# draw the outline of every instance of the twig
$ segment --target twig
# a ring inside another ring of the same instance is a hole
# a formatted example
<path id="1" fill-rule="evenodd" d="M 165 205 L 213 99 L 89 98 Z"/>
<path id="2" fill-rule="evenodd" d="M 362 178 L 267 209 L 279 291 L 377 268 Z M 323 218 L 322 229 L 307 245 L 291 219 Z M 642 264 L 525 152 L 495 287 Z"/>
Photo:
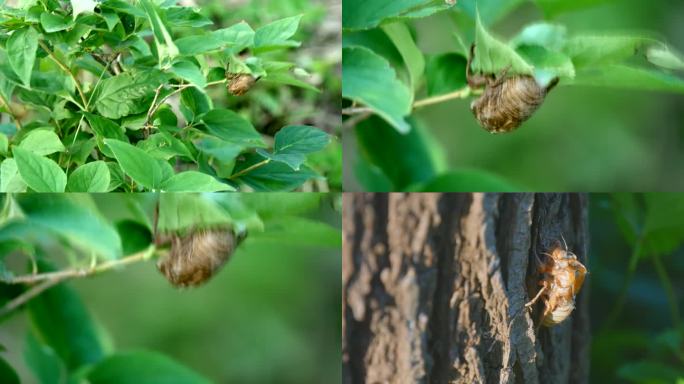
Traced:
<path id="1" fill-rule="evenodd" d="M 141 261 L 148 258 L 151 250 L 148 249 L 120 259 L 107 261 L 88 268 L 78 268 L 59 271 L 42 273 L 38 274 L 26 275 L 0 279 L 0 282 L 8 284 L 22 284 L 20 283 L 31 284 L 48 280 L 63 280 L 76 277 L 84 277 L 89 276 L 109 270 L 118 267 Z"/>
<path id="2" fill-rule="evenodd" d="M 153 102 L 148 112 L 144 126 L 148 126 L 151 118 L 158 109 L 167 99 L 176 94 L 182 91 L 187 88 L 194 86 L 193 84 L 181 84 L 176 86 L 176 89 L 167 95 L 161 98 L 158 103 L 155 104 L 157 98 L 160 91 L 161 86 L 160 86 Z M 209 86 L 221 84 L 226 82 L 226 79 L 222 79 L 217 81 L 206 83 L 207 88 Z"/>
<path id="3" fill-rule="evenodd" d="M 80 96 L 84 107 L 87 105 L 87 101 L 78 81 L 73 73 L 69 69 L 66 65 L 61 62 L 54 54 L 43 42 L 39 40 L 38 42 L 41 47 L 45 50 L 53 61 L 65 72 L 71 77 Z"/>
<path id="4" fill-rule="evenodd" d="M 10 301 L 5 304 L 0 310 L 0 318 L 10 313 L 29 301 L 37 296 L 44 291 L 56 285 L 62 281 L 58 279 L 56 280 L 49 280 L 45 281 L 38 285 L 34 286 L 30 289 L 24 292 Z"/>
<path id="5" fill-rule="evenodd" d="M 455 99 L 462 99 L 468 97 L 471 92 L 470 88 L 466 86 L 465 88 L 449 93 L 432 97 L 431 97 L 416 101 L 412 104 L 412 108 L 415 109 Z M 352 127 L 369 117 L 374 112 L 373 109 L 366 107 L 350 107 L 342 109 L 342 114 L 345 115 L 354 116 L 344 121 L 343 128 L 347 129 Z"/>
<path id="6" fill-rule="evenodd" d="M 72 269 L 67 270 L 20 276 L 0 279 L 0 282 L 7 284 L 32 284 L 39 283 L 8 302 L 0 309 L 0 317 L 8 314 L 46 290 L 62 282 L 72 278 L 81 277 L 85 277 L 100 273 L 111 269 L 138 262 L 147 259 L 156 248 L 152 245 L 145 250 L 117 260 L 108 261 L 88 268 Z"/>
<path id="7" fill-rule="evenodd" d="M 413 103 L 413 108 L 419 108 L 430 105 L 435 104 L 454 99 L 461 99 L 467 97 L 470 93 L 470 87 L 466 87 L 459 90 L 453 92 L 424 99 L 417 101 Z"/>
<path id="8" fill-rule="evenodd" d="M 8 113 L 12 118 L 16 124 L 19 129 L 22 129 L 22 125 L 21 123 L 12 109 L 9 103 L 1 93 L 0 96 L 0 102 L 4 105 L 5 105 L 8 111 Z"/>
<path id="9" fill-rule="evenodd" d="M 230 176 L 229 179 L 234 179 L 247 173 L 255 169 L 265 165 L 269 163 L 271 159 L 266 159 L 262 161 L 254 164 Z"/>

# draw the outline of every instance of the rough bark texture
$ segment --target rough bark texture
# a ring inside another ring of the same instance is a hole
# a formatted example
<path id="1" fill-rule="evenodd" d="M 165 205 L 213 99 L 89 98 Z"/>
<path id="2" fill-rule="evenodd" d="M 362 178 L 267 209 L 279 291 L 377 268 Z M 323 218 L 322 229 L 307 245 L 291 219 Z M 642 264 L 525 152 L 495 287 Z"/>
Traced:
<path id="1" fill-rule="evenodd" d="M 535 253 L 544 252 L 563 236 L 570 250 L 586 265 L 588 236 L 586 195 L 576 194 L 360 194 L 345 194 L 343 260 L 343 383 L 584 383 L 588 381 L 590 336 L 587 297 L 587 282 L 577 298 L 577 307 L 569 319 L 554 327 L 536 329 L 540 304 L 532 314 L 523 306 L 536 291 L 534 272 Z"/>

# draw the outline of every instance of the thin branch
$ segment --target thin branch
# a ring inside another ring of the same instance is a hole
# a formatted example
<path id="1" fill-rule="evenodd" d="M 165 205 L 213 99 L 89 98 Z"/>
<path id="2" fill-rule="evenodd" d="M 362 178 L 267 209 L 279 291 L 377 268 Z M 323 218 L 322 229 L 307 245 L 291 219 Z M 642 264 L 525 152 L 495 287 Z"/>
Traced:
<path id="1" fill-rule="evenodd" d="M 677 298 L 670 279 L 659 255 L 653 254 L 651 257 L 652 260 L 657 273 L 660 279 L 666 294 L 670 308 L 671 316 L 674 329 L 679 329 L 680 325 L 680 319 L 678 306 L 677 302 Z"/>
<path id="2" fill-rule="evenodd" d="M 169 98 L 174 95 L 182 91 L 187 88 L 194 86 L 193 84 L 185 84 L 175 85 L 176 89 L 167 95 L 161 98 L 158 103 L 155 104 L 157 98 L 160 91 L 158 87 L 158 92 L 155 96 L 155 99 L 149 109 L 148 112 L 145 124 L 143 125 L 145 126 L 149 125 L 149 120 L 163 103 Z M 226 82 L 226 79 L 222 79 L 217 81 L 206 83 L 207 88 L 209 86 L 221 84 Z"/>
<path id="3" fill-rule="evenodd" d="M 41 273 L 0 279 L 0 283 L 11 284 L 37 284 L 5 304 L 0 310 L 0 317 L 10 313 L 37 296 L 44 291 L 64 281 L 78 277 L 85 277 L 97 274 L 119 267 L 148 259 L 155 249 L 153 244 L 145 250 L 117 260 L 108 261 L 87 268 L 71 269 L 60 271 Z"/>
<path id="4" fill-rule="evenodd" d="M 22 125 L 21 123 L 12 109 L 9 103 L 1 93 L 0 96 L 0 102 L 4 105 L 5 105 L 8 111 L 8 113 L 12 118 L 16 124 L 19 129 L 22 129 Z"/>
<path id="5" fill-rule="evenodd" d="M 234 179 L 247 173 L 250 172 L 255 169 L 265 165 L 269 163 L 271 159 L 266 159 L 262 161 L 254 164 L 230 176 L 229 179 Z"/>
<path id="6" fill-rule="evenodd" d="M 50 280 L 56 280 L 60 281 L 72 278 L 89 276 L 122 266 L 138 262 L 144 260 L 149 257 L 151 251 L 149 248 L 145 250 L 120 259 L 107 261 L 88 268 L 78 268 L 59 271 L 36 274 L 26 275 L 0 279 L 0 282 L 7 284 L 33 284 L 39 282 Z"/>
<path id="7" fill-rule="evenodd" d="M 442 95 L 431 97 L 425 99 L 419 100 L 413 103 L 413 108 L 420 108 L 426 106 L 443 102 L 455 99 L 462 99 L 468 97 L 470 94 L 470 87 L 466 87 L 459 90 L 449 93 Z"/>
<path id="8" fill-rule="evenodd" d="M 0 318 L 12 312 L 21 306 L 37 296 L 44 291 L 56 285 L 63 280 L 48 280 L 39 284 L 24 292 L 10 301 L 5 304 L 0 310 Z"/>
<path id="9" fill-rule="evenodd" d="M 64 63 L 61 62 L 54 54 L 43 42 L 39 40 L 38 42 L 41 47 L 45 50 L 53 61 L 65 72 L 71 77 L 80 96 L 84 107 L 87 105 L 87 101 L 79 83 L 75 76 Z"/>
<path id="10" fill-rule="evenodd" d="M 470 88 L 466 86 L 465 88 L 449 93 L 415 101 L 412 105 L 413 109 L 421 108 L 427 106 L 455 99 L 462 99 L 468 97 L 471 93 Z M 343 128 L 350 128 L 369 117 L 374 112 L 373 109 L 366 107 L 350 107 L 342 109 L 342 115 L 354 116 L 343 123 Z M 357 117 L 359 115 L 362 117 Z"/>

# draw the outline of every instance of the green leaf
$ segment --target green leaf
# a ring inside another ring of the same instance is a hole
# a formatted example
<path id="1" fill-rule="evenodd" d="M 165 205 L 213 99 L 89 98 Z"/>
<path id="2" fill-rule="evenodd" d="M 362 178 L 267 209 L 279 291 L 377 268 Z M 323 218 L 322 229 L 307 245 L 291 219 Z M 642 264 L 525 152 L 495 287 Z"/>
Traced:
<path id="1" fill-rule="evenodd" d="M 376 26 L 387 19 L 392 19 L 400 17 L 409 17 L 413 15 L 427 16 L 433 13 L 451 7 L 442 0 L 348 0 L 343 0 L 343 8 L 349 10 L 355 10 L 352 12 L 343 12 L 342 19 L 343 28 L 348 29 L 368 29 Z"/>
<path id="2" fill-rule="evenodd" d="M 536 4 L 543 11 L 545 16 L 551 18 L 563 13 L 570 11 L 574 11 L 596 6 L 613 1 L 611 0 L 577 0 L 569 1 L 547 0 L 535 0 Z"/>
<path id="3" fill-rule="evenodd" d="M 231 48 L 232 52 L 237 52 L 246 47 L 253 45 L 255 33 L 249 25 L 244 22 L 242 22 L 225 29 L 220 29 L 204 35 L 196 35 L 184 37 L 176 40 L 176 44 L 181 54 L 186 55 L 196 55 L 226 48 Z"/>
<path id="4" fill-rule="evenodd" d="M 330 136 L 322 130 L 313 127 L 305 126 L 288 126 L 281 129 L 275 136 L 275 141 L 273 153 L 269 154 L 264 151 L 257 151 L 263 156 L 270 158 L 271 160 L 285 163 L 290 166 L 293 170 L 298 170 L 304 161 L 307 154 L 322 150 L 330 141 Z"/>
<path id="5" fill-rule="evenodd" d="M 557 76 L 568 78 L 575 78 L 575 69 L 571 59 L 562 53 L 548 50 L 540 46 L 528 45 L 524 45 L 517 48 L 517 52 L 520 53 L 525 60 L 535 66 L 535 78 L 537 74 L 544 71 L 550 74 L 549 78 Z M 538 80 L 540 84 L 545 83 Z"/>
<path id="6" fill-rule="evenodd" d="M 206 85 L 206 81 L 199 67 L 190 61 L 186 60 L 175 62 L 171 68 L 171 72 L 177 76 L 188 81 L 199 88 L 204 88 Z"/>
<path id="7" fill-rule="evenodd" d="M 439 146 L 426 129 L 413 118 L 408 119 L 412 127 L 408 134 L 400 134 L 381 119 L 376 117 L 372 117 L 358 124 L 355 130 L 361 156 L 364 160 L 377 167 L 391 180 L 394 190 L 402 190 L 412 184 L 427 181 L 436 176 L 446 165 L 445 155 L 439 150 Z"/>
<path id="8" fill-rule="evenodd" d="M 145 151 L 130 144 L 121 141 L 110 139 L 105 139 L 104 143 L 110 147 L 119 164 L 124 172 L 136 182 L 144 187 L 153 190 L 159 189 L 164 180 L 163 171 L 156 159 L 149 155 Z"/>
<path id="9" fill-rule="evenodd" d="M 57 152 L 63 152 L 65 148 L 56 133 L 50 130 L 40 129 L 36 129 L 29 132 L 21 141 L 18 146 L 19 147 L 27 150 L 37 155 L 44 156 Z"/>
<path id="10" fill-rule="evenodd" d="M 386 60 L 368 49 L 360 47 L 343 49 L 343 97 L 365 104 L 372 109 L 400 132 L 405 133 L 411 128 L 404 119 L 411 111 L 411 94 L 408 88 L 396 78 L 395 72 Z"/>
<path id="11" fill-rule="evenodd" d="M 206 113 L 201 119 L 207 127 L 209 132 L 225 141 L 240 145 L 246 147 L 264 147 L 265 145 L 261 136 L 252 125 L 249 121 L 232 111 L 227 109 L 215 109 Z"/>
<path id="12" fill-rule="evenodd" d="M 89 113 L 84 113 L 85 116 L 92 130 L 95 134 L 97 145 L 104 155 L 108 157 L 112 157 L 114 156 L 110 149 L 104 145 L 104 139 L 109 138 L 124 141 L 128 140 L 128 139 L 124 132 L 124 129 L 112 121 L 101 116 Z"/>
<path id="13" fill-rule="evenodd" d="M 93 0 L 70 0 L 72 6 L 73 12 L 73 19 L 75 20 L 79 14 L 86 13 L 93 13 L 95 8 L 98 4 Z"/>
<path id="14" fill-rule="evenodd" d="M 73 23 L 72 20 L 65 16 L 45 12 L 41 14 L 40 19 L 41 25 L 47 33 L 51 33 L 60 31 L 65 30 L 72 26 Z"/>
<path id="15" fill-rule="evenodd" d="M 312 170 L 305 166 L 301 166 L 299 170 L 295 171 L 290 167 L 284 163 L 271 161 L 259 167 L 252 169 L 236 179 L 257 191 L 287 191 L 292 190 L 300 186 L 306 181 L 317 176 Z M 262 156 L 254 155 L 247 158 L 245 162 L 240 162 L 236 167 L 235 172 L 236 174 L 264 160 Z"/>
<path id="16" fill-rule="evenodd" d="M 108 358 L 96 365 L 87 377 L 89 383 L 94 384 L 154 384 L 158 383 L 173 384 L 208 384 L 212 382 L 197 373 L 173 360 L 156 352 L 148 351 L 119 353 Z"/>
<path id="17" fill-rule="evenodd" d="M 162 193 L 159 198 L 159 217 L 158 228 L 161 233 L 172 232 L 182 232 L 192 228 L 203 228 L 229 225 L 233 223 L 231 216 L 222 208 L 214 202 L 200 194 L 188 193 Z"/>
<path id="18" fill-rule="evenodd" d="M 17 167 L 22 178 L 27 185 L 36 192 L 64 192 L 67 180 L 65 174 L 56 162 L 48 158 L 37 155 L 25 149 L 18 147 L 14 147 L 13 152 Z"/>
<path id="19" fill-rule="evenodd" d="M 425 68 L 425 63 L 423 55 L 416 45 L 407 26 L 403 23 L 399 22 L 387 24 L 382 27 L 383 31 L 385 32 L 401 54 L 409 74 L 411 86 L 414 92 L 418 88 Z"/>
<path id="20" fill-rule="evenodd" d="M 295 33 L 297 31 L 302 15 L 295 16 L 274 21 L 259 28 L 255 31 L 254 40 L 254 47 L 261 49 L 275 47 L 296 47 L 300 45 L 300 42 L 289 40 Z"/>
<path id="21" fill-rule="evenodd" d="M 33 334 L 33 332 L 27 332 L 25 344 L 24 357 L 26 364 L 30 369 L 40 384 L 58 384 L 63 383 L 66 375 L 65 368 L 53 349 L 46 345 L 40 343 Z"/>
<path id="22" fill-rule="evenodd" d="M 90 194 L 46 194 L 35 197 L 37 195 L 24 194 L 17 198 L 20 205 L 31 225 L 38 225 L 64 237 L 71 243 L 91 254 L 101 256 L 106 259 L 115 259 L 121 257 L 121 241 L 116 231 L 112 225 L 100 216 L 99 212 L 94 207 Z"/>
<path id="23" fill-rule="evenodd" d="M 684 241 L 684 226 L 682 226 L 681 218 L 684 213 L 684 196 L 676 193 L 646 193 L 644 197 L 646 209 L 646 216 L 643 225 L 643 234 L 644 238 L 643 255 L 667 255 L 673 252 L 681 246 Z"/>
<path id="24" fill-rule="evenodd" d="M 622 365 L 617 371 L 617 377 L 633 383 L 639 383 L 660 384 L 673 383 L 684 376 L 684 370 L 679 367 L 673 366 L 657 361 L 640 361 Z"/>
<path id="25" fill-rule="evenodd" d="M 533 75 L 533 67 L 529 64 L 510 46 L 505 43 L 498 40 L 491 36 L 482 24 L 479 16 L 476 18 L 475 57 L 473 64 L 473 68 L 486 74 L 497 74 L 506 68 L 510 67 L 509 73 L 524 74 Z"/>
<path id="26" fill-rule="evenodd" d="M 510 45 L 516 47 L 523 45 L 531 45 L 540 46 L 548 50 L 554 51 L 558 51 L 562 50 L 565 44 L 567 32 L 566 27 L 561 25 L 542 22 L 527 25 L 511 40 Z"/>
<path id="27" fill-rule="evenodd" d="M 567 39 L 566 43 L 563 49 L 563 53 L 570 57 L 577 69 L 585 67 L 591 69 L 599 65 L 604 65 L 619 62 L 630 57 L 634 56 L 637 49 L 647 44 L 654 43 L 653 39 L 641 36 L 617 35 L 603 35 L 599 36 L 591 35 L 580 35 Z"/>
<path id="28" fill-rule="evenodd" d="M 298 79 L 292 75 L 288 73 L 268 73 L 267 76 L 260 78 L 260 82 L 280 84 L 284 84 L 298 87 L 306 89 L 317 92 L 320 92 L 320 90 L 314 86 L 308 83 Z"/>
<path id="29" fill-rule="evenodd" d="M 200 151 L 205 154 L 220 161 L 225 163 L 233 161 L 242 151 L 244 146 L 225 141 L 216 137 L 207 135 L 204 135 L 194 142 L 195 147 Z"/>
<path id="30" fill-rule="evenodd" d="M 669 48 L 661 46 L 662 47 L 652 47 L 647 50 L 646 54 L 647 58 L 650 62 L 663 68 L 677 70 L 684 70 L 684 62 L 681 57 L 670 50 Z"/>
<path id="31" fill-rule="evenodd" d="M 18 376 L 14 369 L 11 366 L 4 358 L 0 357 L 0 382 L 7 384 L 21 384 Z"/>
<path id="32" fill-rule="evenodd" d="M 156 6 L 148 0 L 139 0 L 148 17 L 148 20 L 152 29 L 155 40 L 157 50 L 158 58 L 160 65 L 167 59 L 172 59 L 179 55 L 179 50 L 175 44 L 170 34 L 159 15 L 156 9 Z"/>
<path id="33" fill-rule="evenodd" d="M 456 7 L 461 9 L 474 21 L 477 17 L 478 13 L 485 22 L 489 25 L 491 25 L 498 21 L 520 5 L 525 0 L 458 0 Z"/>
<path id="34" fill-rule="evenodd" d="M 456 91 L 465 87 L 467 83 L 465 74 L 466 72 L 466 58 L 459 54 L 455 53 L 448 53 L 429 57 L 426 66 L 426 75 L 428 95 L 432 96 L 444 94 Z"/>
<path id="35" fill-rule="evenodd" d="M 31 73 L 35 62 L 39 36 L 38 32 L 29 26 L 21 29 L 14 31 L 7 40 L 6 46 L 8 59 L 11 67 L 25 86 L 30 87 L 30 83 Z"/>
<path id="36" fill-rule="evenodd" d="M 104 351 L 97 336 L 96 327 L 77 293 L 63 283 L 47 290 L 29 302 L 27 306 L 31 321 L 41 340 L 52 348 L 70 370 L 74 370 L 84 365 L 99 362 L 104 356 Z M 52 268 L 45 268 L 46 263 L 39 262 L 42 266 L 41 271 L 52 271 Z"/>
<path id="37" fill-rule="evenodd" d="M 186 119 L 190 122 L 194 122 L 197 117 L 207 112 L 213 108 L 213 105 L 211 100 L 204 91 L 194 87 L 190 87 L 181 91 L 181 100 L 180 109 Z"/>
<path id="38" fill-rule="evenodd" d="M 160 132 L 150 136 L 146 139 L 138 142 L 136 146 L 142 149 L 152 156 L 166 160 L 176 156 L 182 156 L 193 160 L 194 158 L 184 143 L 167 132 Z"/>
<path id="39" fill-rule="evenodd" d="M 429 192 L 463 192 L 477 190 L 475 191 L 492 192 L 498 191 L 513 192 L 521 190 L 507 181 L 496 175 L 484 171 L 476 170 L 461 170 L 442 174 L 430 181 L 421 185 L 415 185 L 408 190 L 414 191 Z"/>
<path id="40" fill-rule="evenodd" d="M 79 167 L 69 176 L 66 190 L 70 192 L 107 192 L 110 182 L 110 174 L 109 169 L 104 161 L 95 161 L 83 165 Z"/>
<path id="41" fill-rule="evenodd" d="M 161 190 L 167 192 L 206 192 L 229 191 L 233 191 L 236 189 L 228 184 L 221 183 L 213 177 L 204 173 L 193 171 L 186 171 L 174 175 L 163 183 Z"/>
<path id="42" fill-rule="evenodd" d="M 130 4 L 124 0 L 106 0 L 101 3 L 102 7 L 108 8 L 119 12 L 138 17 L 143 18 L 147 16 L 145 12 L 141 9 L 135 5 Z"/>
<path id="43" fill-rule="evenodd" d="M 19 174 L 15 159 L 11 158 L 5 158 L 0 165 L 0 192 L 25 192 L 27 187 L 26 184 Z"/>
<path id="44" fill-rule="evenodd" d="M 610 87 L 611 88 L 636 89 L 658 91 L 684 92 L 684 80 L 673 75 L 657 71 L 641 68 L 632 67 L 624 65 L 610 65 L 607 66 L 579 71 L 572 83 L 578 85 Z"/>
<path id="45" fill-rule="evenodd" d="M 94 105 L 99 113 L 106 118 L 116 119 L 133 114 L 145 112 L 151 104 L 146 99 L 151 98 L 154 91 L 164 78 L 162 74 L 154 69 L 149 71 L 139 72 L 134 73 L 128 72 L 102 80 L 93 97 L 95 101 Z"/>

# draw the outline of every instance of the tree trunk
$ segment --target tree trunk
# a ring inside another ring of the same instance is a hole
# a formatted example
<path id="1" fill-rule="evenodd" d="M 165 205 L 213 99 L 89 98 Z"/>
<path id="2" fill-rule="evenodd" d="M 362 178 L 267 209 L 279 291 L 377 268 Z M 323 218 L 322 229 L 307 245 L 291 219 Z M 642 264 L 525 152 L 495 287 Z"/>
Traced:
<path id="1" fill-rule="evenodd" d="M 588 381 L 590 340 L 587 283 L 577 297 L 576 308 L 568 319 L 551 328 L 541 327 L 537 330 L 541 301 L 533 314 L 523 307 L 536 292 L 535 255 L 546 251 L 563 237 L 569 247 L 586 266 L 588 243 L 587 196 L 579 194 L 360 194 L 344 195 L 343 289 L 343 383 L 584 383 Z"/>

